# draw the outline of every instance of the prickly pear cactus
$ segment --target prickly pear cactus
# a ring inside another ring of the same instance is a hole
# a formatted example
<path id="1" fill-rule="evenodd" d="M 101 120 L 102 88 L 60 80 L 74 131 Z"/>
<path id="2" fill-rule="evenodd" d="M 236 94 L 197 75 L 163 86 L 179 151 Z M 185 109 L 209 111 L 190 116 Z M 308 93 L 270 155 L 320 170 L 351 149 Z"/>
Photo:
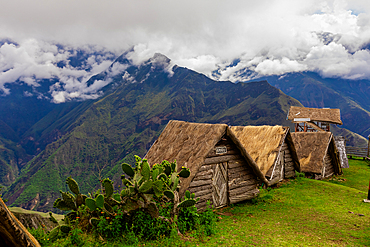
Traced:
<path id="1" fill-rule="evenodd" d="M 114 191 L 113 184 L 113 182 L 108 178 L 107 178 L 102 181 L 102 185 L 104 188 L 105 192 L 105 196 L 108 198 L 112 196 Z"/>
<path id="2" fill-rule="evenodd" d="M 70 190 L 76 195 L 80 194 L 79 187 L 76 181 L 70 177 L 69 176 L 66 180 L 66 182 Z"/>
<path id="3" fill-rule="evenodd" d="M 90 198 L 86 198 L 85 203 L 88 208 L 92 211 L 95 211 L 97 208 L 96 204 L 94 199 Z"/>
<path id="4" fill-rule="evenodd" d="M 180 208 L 183 208 L 190 207 L 196 204 L 196 200 L 192 199 L 187 199 L 183 201 L 178 204 L 179 209 Z"/>

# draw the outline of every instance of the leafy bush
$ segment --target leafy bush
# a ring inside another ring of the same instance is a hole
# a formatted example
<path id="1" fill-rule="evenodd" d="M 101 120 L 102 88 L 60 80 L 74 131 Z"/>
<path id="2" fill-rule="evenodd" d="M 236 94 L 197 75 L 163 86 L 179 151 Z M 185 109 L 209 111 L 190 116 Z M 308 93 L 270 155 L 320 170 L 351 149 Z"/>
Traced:
<path id="1" fill-rule="evenodd" d="M 126 227 L 126 223 L 122 212 L 120 212 L 114 216 L 111 217 L 107 216 L 100 216 L 99 219 L 100 219 L 96 229 L 100 235 L 107 239 L 112 239 L 120 237 L 124 231 Z"/>
<path id="2" fill-rule="evenodd" d="M 82 232 L 83 233 L 81 229 L 77 228 L 74 229 L 69 232 L 68 238 L 67 236 L 65 243 L 64 241 L 64 246 L 77 246 L 79 247 L 84 246 L 84 242 L 82 237 L 81 236 Z"/>
<path id="3" fill-rule="evenodd" d="M 208 200 L 207 204 L 207 208 L 204 212 L 200 213 L 200 222 L 201 230 L 203 230 L 206 236 L 209 236 L 216 233 L 216 224 L 217 218 L 215 214 L 210 206 L 210 202 Z"/>
<path id="4" fill-rule="evenodd" d="M 32 236 L 33 235 L 40 244 L 40 245 L 44 246 L 48 243 L 50 242 L 49 239 L 48 235 L 45 230 L 45 229 L 40 227 L 36 229 L 34 228 L 28 229 L 28 230 Z"/>
<path id="5" fill-rule="evenodd" d="M 187 178 L 190 174 L 189 169 L 184 167 L 178 169 L 176 162 L 171 163 L 164 160 L 161 164 L 156 164 L 150 167 L 146 159 L 135 156 L 136 163 L 134 167 L 124 163 L 121 165 L 124 173 L 121 177 L 124 186 L 118 191 L 114 190 L 113 182 L 108 178 L 101 180 L 102 189 L 87 195 L 81 194 L 77 182 L 69 176 L 66 181 L 70 192 L 61 192 L 62 198 L 58 198 L 54 203 L 54 207 L 69 212 L 64 219 L 64 224 L 58 226 L 51 231 L 48 236 L 51 241 L 55 241 L 60 238 L 66 238 L 65 242 L 71 245 L 82 246 L 81 233 L 95 232 L 97 238 L 102 238 L 108 241 L 115 241 L 119 239 L 128 244 L 134 244 L 141 240 L 155 240 L 170 236 L 176 233 L 200 229 L 207 235 L 214 234 L 214 223 L 216 218 L 211 209 L 209 209 L 199 215 L 195 206 L 198 199 L 194 199 L 195 195 L 186 190 L 184 198 L 180 201 L 178 192 L 180 187 L 180 177 Z M 45 236 L 36 232 L 41 240 Z"/>
<path id="6" fill-rule="evenodd" d="M 179 213 L 178 220 L 178 226 L 181 233 L 183 233 L 187 231 L 194 230 L 199 226 L 200 222 L 200 217 L 195 206 L 191 206 L 193 207 L 182 208 Z"/>
<path id="7" fill-rule="evenodd" d="M 178 220 L 178 224 L 180 232 L 185 233 L 183 232 L 195 230 L 197 235 L 201 236 L 206 235 L 204 236 L 209 236 L 215 233 L 217 218 L 216 214 L 213 212 L 213 208 L 210 206 L 210 202 L 208 200 L 206 210 L 200 213 L 197 212 L 197 208 L 195 206 L 182 209 L 179 214 Z"/>
<path id="8" fill-rule="evenodd" d="M 133 215 L 132 220 L 132 225 L 130 226 L 130 230 L 135 233 L 135 235 L 145 240 L 152 240 L 161 238 L 167 236 L 169 236 L 170 232 L 171 232 L 172 226 L 169 221 L 159 220 L 161 219 L 151 217 L 150 215 L 142 211 L 138 211 Z"/>
<path id="9" fill-rule="evenodd" d="M 305 173 L 302 172 L 302 173 L 296 171 L 295 174 L 297 178 L 299 178 L 303 177 L 304 178 L 305 177 Z"/>

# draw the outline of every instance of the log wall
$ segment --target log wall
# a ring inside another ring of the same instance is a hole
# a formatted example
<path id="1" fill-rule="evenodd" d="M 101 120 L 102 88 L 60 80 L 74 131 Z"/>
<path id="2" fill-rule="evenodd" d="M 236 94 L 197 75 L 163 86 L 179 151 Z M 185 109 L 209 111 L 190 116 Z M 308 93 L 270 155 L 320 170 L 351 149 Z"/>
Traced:
<path id="1" fill-rule="evenodd" d="M 258 182 L 256 176 L 253 172 L 252 168 L 248 165 L 244 159 L 237 160 L 233 160 L 229 161 L 228 166 L 228 176 L 229 196 L 229 200 L 230 204 L 231 204 L 246 200 L 256 197 L 259 192 L 257 188 L 257 184 Z"/>
<path id="2" fill-rule="evenodd" d="M 278 159 L 275 163 L 269 170 L 266 174 L 267 179 L 269 180 L 269 184 L 272 185 L 277 183 L 285 178 L 295 177 L 295 170 L 293 160 L 291 154 L 291 152 L 288 145 L 284 142 L 281 148 L 280 153 L 278 157 Z"/>
<path id="3" fill-rule="evenodd" d="M 213 194 L 212 182 L 215 167 L 217 163 L 227 162 L 228 194 L 228 200 L 230 204 L 256 197 L 259 192 L 257 188 L 257 178 L 252 169 L 247 163 L 234 143 L 225 135 L 216 145 L 214 149 L 210 151 L 198 172 L 193 179 L 189 186 L 189 192 L 194 193 L 196 198 L 200 198 L 196 205 L 199 210 L 205 209 L 208 199 L 213 206 L 212 192 Z M 216 147 L 223 147 L 224 145 L 227 149 L 227 152 L 223 154 L 216 154 Z"/>
<path id="4" fill-rule="evenodd" d="M 325 177 L 329 177 L 333 175 L 334 173 L 334 168 L 333 161 L 329 153 L 327 153 L 324 158 L 324 166 L 322 176 Z"/>
<path id="5" fill-rule="evenodd" d="M 295 175 L 295 169 L 293 160 L 291 154 L 291 152 L 287 144 L 285 143 L 284 142 L 282 150 L 284 150 L 284 167 L 285 165 L 284 173 L 284 177 L 287 178 L 294 177 Z"/>

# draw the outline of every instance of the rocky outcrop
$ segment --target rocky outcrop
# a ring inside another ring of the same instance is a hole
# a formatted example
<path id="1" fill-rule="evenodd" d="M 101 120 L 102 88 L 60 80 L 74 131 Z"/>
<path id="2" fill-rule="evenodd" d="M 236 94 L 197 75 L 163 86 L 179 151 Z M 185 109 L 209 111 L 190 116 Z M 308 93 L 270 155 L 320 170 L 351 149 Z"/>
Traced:
<path id="1" fill-rule="evenodd" d="M 40 227 L 44 228 L 47 231 L 49 231 L 58 225 L 59 224 L 54 223 L 48 218 L 42 217 L 41 215 L 34 213 L 19 213 L 13 212 L 14 216 L 27 228 L 31 229 L 32 228 L 37 229 Z"/>

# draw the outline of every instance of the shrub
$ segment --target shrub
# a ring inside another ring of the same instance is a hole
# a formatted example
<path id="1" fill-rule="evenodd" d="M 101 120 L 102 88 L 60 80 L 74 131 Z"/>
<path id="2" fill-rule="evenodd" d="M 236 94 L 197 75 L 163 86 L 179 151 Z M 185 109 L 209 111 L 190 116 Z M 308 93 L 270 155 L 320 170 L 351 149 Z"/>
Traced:
<path id="1" fill-rule="evenodd" d="M 158 239 L 169 235 L 171 231 L 172 227 L 169 221 L 162 220 L 158 218 L 154 218 L 152 217 L 148 214 L 144 212 L 139 210 L 133 215 L 131 222 L 130 230 L 135 233 L 135 235 L 141 238 L 141 239 L 150 240 Z"/>
<path id="2" fill-rule="evenodd" d="M 200 217 L 199 222 L 200 220 L 201 230 L 206 234 L 204 235 L 209 236 L 216 233 L 216 225 L 217 217 L 213 211 L 213 208 L 211 208 L 209 200 L 207 203 L 207 208 L 204 212 L 200 213 Z"/>
<path id="3" fill-rule="evenodd" d="M 200 221 L 200 217 L 195 206 L 191 206 L 193 207 L 182 208 L 179 212 L 178 219 L 178 227 L 180 232 L 183 233 L 190 230 L 195 230 L 198 226 L 199 228 Z"/>
<path id="4" fill-rule="evenodd" d="M 202 228 L 207 236 L 214 233 L 214 223 L 216 218 L 211 209 L 201 214 L 197 213 L 195 194 L 186 190 L 184 198 L 180 201 L 179 194 L 180 178 L 190 177 L 190 169 L 183 167 L 178 169 L 176 161 L 172 163 L 165 161 L 159 164 L 154 164 L 152 168 L 145 159 L 135 156 L 136 165 L 133 167 L 123 162 L 122 169 L 124 173 L 121 177 L 123 185 L 119 191 L 114 190 L 113 182 L 108 178 L 100 180 L 102 189 L 87 195 L 81 194 L 78 183 L 70 177 L 66 180 L 70 192 L 61 192 L 61 197 L 54 202 L 54 207 L 69 212 L 65 217 L 63 225 L 58 226 L 49 233 L 49 240 L 54 241 L 64 237 L 69 244 L 80 246 L 82 242 L 80 233 L 93 231 L 98 237 L 110 241 L 120 239 L 129 244 L 134 244 L 140 240 L 154 240 L 170 236 L 175 233 L 198 229 Z M 44 236 L 39 233 L 35 233 L 40 235 L 40 239 Z"/>
<path id="5" fill-rule="evenodd" d="M 49 241 L 50 243 L 49 238 L 47 233 L 46 233 L 44 228 L 40 228 L 40 227 L 36 229 L 34 228 L 28 229 L 28 230 L 32 236 L 33 235 L 40 244 L 40 245 L 45 246 Z"/>

